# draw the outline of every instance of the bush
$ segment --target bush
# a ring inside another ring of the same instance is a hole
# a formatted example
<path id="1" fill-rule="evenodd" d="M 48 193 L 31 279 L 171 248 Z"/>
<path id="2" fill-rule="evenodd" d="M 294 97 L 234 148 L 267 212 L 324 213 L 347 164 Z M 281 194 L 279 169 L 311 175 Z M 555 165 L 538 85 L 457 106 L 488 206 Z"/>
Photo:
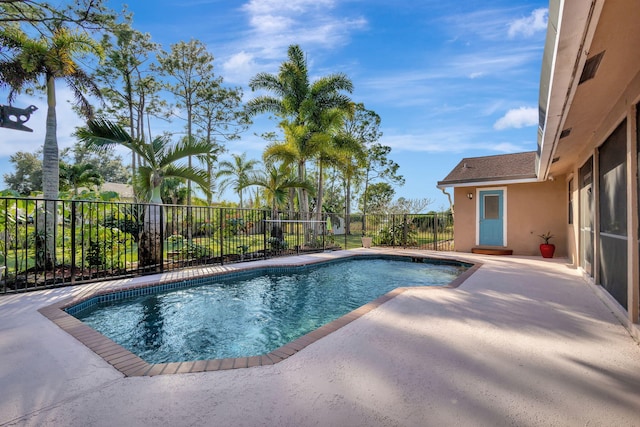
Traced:
<path id="1" fill-rule="evenodd" d="M 412 246 L 417 245 L 417 233 L 415 225 L 409 224 L 400 223 L 394 226 L 388 225 L 382 228 L 375 237 L 376 244 L 383 245 Z"/>

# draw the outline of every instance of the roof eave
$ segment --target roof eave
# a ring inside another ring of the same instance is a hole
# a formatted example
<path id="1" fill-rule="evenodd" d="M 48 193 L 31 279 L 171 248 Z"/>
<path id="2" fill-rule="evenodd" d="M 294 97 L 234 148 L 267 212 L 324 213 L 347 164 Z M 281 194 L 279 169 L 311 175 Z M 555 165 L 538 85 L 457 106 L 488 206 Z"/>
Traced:
<path id="1" fill-rule="evenodd" d="M 545 45 L 541 77 L 539 102 L 540 118 L 538 133 L 538 159 L 536 173 L 540 182 L 548 178 L 555 151 L 565 122 L 571 106 L 596 28 L 604 2 L 600 0 L 592 0 L 588 2 L 567 2 L 560 0 L 550 1 L 547 39 Z"/>

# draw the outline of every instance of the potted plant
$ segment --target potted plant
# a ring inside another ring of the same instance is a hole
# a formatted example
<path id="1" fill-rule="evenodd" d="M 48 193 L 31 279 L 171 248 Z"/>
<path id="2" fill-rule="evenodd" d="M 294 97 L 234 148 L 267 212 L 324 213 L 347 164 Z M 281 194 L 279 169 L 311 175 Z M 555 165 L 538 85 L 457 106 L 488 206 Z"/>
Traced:
<path id="1" fill-rule="evenodd" d="M 371 248 L 372 244 L 372 237 L 367 236 L 363 234 L 361 238 L 362 240 L 362 246 L 365 248 Z"/>
<path id="2" fill-rule="evenodd" d="M 554 253 L 555 249 L 555 245 L 550 243 L 549 244 L 550 239 L 554 237 L 550 232 L 543 234 L 538 236 L 543 239 L 544 243 L 540 244 L 540 252 L 543 258 L 553 258 Z"/>

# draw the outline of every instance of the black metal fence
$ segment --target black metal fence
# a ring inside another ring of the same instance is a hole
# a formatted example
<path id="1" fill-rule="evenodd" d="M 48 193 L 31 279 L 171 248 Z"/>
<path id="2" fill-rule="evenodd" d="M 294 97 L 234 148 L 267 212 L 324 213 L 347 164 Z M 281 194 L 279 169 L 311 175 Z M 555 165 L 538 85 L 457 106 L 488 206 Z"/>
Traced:
<path id="1" fill-rule="evenodd" d="M 0 198 L 0 294 L 76 284 L 111 278 L 128 277 L 194 266 L 243 262 L 274 257 L 337 249 L 349 249 L 369 245 L 368 238 L 373 246 L 407 247 L 437 250 L 453 250 L 453 220 L 449 214 L 403 215 L 357 215 L 323 214 L 319 219 L 307 214 L 281 212 L 276 219 L 269 210 L 171 205 L 155 207 L 158 217 L 150 220 L 150 204 L 94 201 L 48 200 L 25 198 Z M 153 229 L 158 230 L 155 247 L 145 249 L 147 238 Z"/>

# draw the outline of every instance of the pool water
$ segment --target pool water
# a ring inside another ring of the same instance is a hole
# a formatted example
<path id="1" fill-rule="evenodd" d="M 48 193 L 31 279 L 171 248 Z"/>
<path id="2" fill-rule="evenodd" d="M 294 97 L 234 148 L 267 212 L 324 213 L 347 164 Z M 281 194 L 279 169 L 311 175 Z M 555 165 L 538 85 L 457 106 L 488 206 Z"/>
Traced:
<path id="1" fill-rule="evenodd" d="M 258 272 L 240 279 L 229 279 L 222 276 L 212 277 L 207 284 L 159 293 L 97 304 L 74 315 L 104 335 L 150 363 L 160 363 L 242 357 L 266 354 L 332 321 L 398 287 L 429 286 L 445 286 L 465 270 L 464 266 L 421 262 L 411 262 L 387 259 L 356 259 L 291 269 L 291 273 L 267 274 Z"/>

